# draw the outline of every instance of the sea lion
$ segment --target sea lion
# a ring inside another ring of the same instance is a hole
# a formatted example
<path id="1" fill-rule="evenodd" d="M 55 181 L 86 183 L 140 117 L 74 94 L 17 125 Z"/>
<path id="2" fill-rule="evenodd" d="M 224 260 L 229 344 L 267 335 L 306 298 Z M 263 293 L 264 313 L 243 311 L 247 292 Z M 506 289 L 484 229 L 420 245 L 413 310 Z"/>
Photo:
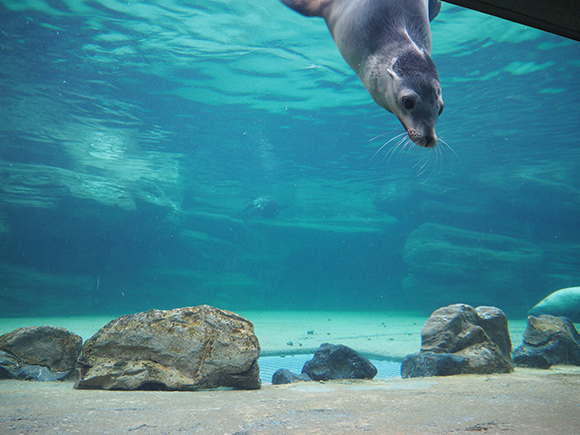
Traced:
<path id="1" fill-rule="evenodd" d="M 278 204 L 276 200 L 268 196 L 262 196 L 264 197 L 259 197 L 247 204 L 245 210 L 252 210 L 254 214 L 264 217 L 268 218 L 272 218 L 276 216 L 285 207 Z"/>
<path id="2" fill-rule="evenodd" d="M 538 316 L 541 314 L 548 314 L 556 316 L 563 316 L 568 318 L 573 321 L 580 321 L 580 287 L 569 287 L 554 292 L 542 300 L 532 308 L 529 312 L 530 315 Z"/>
<path id="3" fill-rule="evenodd" d="M 303 15 L 323 17 L 337 46 L 345 60 L 357 74 L 376 103 L 397 116 L 405 128 L 410 139 L 417 145 L 429 148 L 437 145 L 435 126 L 444 106 L 437 70 L 431 58 L 431 40 L 430 21 L 439 13 L 441 6 L 439 0 L 280 0 L 285 4 Z"/>

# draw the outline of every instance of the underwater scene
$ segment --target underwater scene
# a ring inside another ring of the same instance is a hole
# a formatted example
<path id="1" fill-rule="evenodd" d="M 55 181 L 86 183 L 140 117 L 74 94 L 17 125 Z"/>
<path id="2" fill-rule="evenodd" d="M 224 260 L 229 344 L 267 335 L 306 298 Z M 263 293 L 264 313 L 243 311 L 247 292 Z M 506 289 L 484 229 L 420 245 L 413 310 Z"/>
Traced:
<path id="1" fill-rule="evenodd" d="M 395 117 L 377 105 L 341 56 L 322 19 L 302 17 L 276 0 L 123 1 L 109 0 L 2 0 L 0 44 L 0 316 L 26 317 L 115 315 L 206 304 L 233 311 L 321 311 L 414 312 L 426 317 L 438 307 L 458 303 L 499 307 L 511 318 L 523 319 L 532 306 L 554 291 L 580 284 L 580 43 L 446 3 L 432 25 L 432 56 L 440 77 L 445 108 L 437 124 L 438 146 L 428 149 L 394 138 L 405 130 Z"/>

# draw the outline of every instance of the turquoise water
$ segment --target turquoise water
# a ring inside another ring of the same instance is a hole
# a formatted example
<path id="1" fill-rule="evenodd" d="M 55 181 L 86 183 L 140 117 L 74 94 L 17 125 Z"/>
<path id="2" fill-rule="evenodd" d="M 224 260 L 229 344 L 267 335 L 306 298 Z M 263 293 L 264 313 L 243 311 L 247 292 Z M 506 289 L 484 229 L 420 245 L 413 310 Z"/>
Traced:
<path id="1" fill-rule="evenodd" d="M 266 356 L 260 357 L 260 378 L 263 384 L 267 384 L 272 383 L 272 378 L 275 372 L 280 369 L 285 369 L 295 374 L 300 374 L 305 363 L 313 358 L 314 354 L 298 354 L 300 355 L 281 356 Z M 377 368 L 377 374 L 374 379 L 396 378 L 401 376 L 401 363 L 392 361 L 384 360 L 370 359 L 371 363 Z"/>
<path id="2" fill-rule="evenodd" d="M 275 1 L 159 1 L 3 0 L 0 6 L 0 177 L 0 303 L 2 316 L 55 316 L 130 313 L 153 308 L 171 308 L 204 303 L 231 310 L 395 310 L 427 312 L 454 302 L 501 307 L 509 316 L 521 316 L 540 299 L 559 288 L 579 285 L 580 279 L 580 110 L 580 43 L 447 4 L 432 24 L 433 58 L 440 74 L 446 108 L 438 124 L 438 134 L 454 149 L 428 150 L 416 147 L 389 153 L 380 146 L 403 131 L 395 117 L 376 106 L 339 54 L 322 20 L 304 18 Z M 246 206 L 257 197 L 272 197 L 278 205 L 273 216 L 265 216 Z"/>

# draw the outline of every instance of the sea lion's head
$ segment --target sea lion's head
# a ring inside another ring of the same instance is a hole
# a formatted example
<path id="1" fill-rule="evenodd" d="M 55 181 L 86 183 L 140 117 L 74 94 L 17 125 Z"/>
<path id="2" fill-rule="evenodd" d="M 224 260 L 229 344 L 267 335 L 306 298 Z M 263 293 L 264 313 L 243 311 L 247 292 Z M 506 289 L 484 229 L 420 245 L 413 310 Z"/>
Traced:
<path id="1" fill-rule="evenodd" d="M 444 106 L 438 74 L 434 63 L 426 51 L 413 46 L 413 47 L 401 52 L 391 59 L 392 65 L 375 65 L 371 74 L 373 89 L 369 91 L 377 103 L 389 111 L 396 115 L 405 128 L 410 139 L 417 145 L 428 148 L 436 147 L 437 137 L 435 129 L 438 118 L 441 114 Z"/>

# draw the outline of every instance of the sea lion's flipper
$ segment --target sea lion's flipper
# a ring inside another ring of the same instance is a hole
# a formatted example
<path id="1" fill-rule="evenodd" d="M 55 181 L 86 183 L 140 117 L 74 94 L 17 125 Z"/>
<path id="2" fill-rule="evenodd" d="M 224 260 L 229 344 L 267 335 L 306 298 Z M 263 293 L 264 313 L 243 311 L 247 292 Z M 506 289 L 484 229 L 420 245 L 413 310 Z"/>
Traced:
<path id="1" fill-rule="evenodd" d="M 431 21 L 437 16 L 441 9 L 441 4 L 440 0 L 429 0 L 429 21 Z"/>
<path id="2" fill-rule="evenodd" d="M 280 0 L 285 4 L 292 9 L 301 14 L 307 16 L 316 16 L 323 17 L 323 11 L 328 4 L 332 2 L 332 0 Z"/>

